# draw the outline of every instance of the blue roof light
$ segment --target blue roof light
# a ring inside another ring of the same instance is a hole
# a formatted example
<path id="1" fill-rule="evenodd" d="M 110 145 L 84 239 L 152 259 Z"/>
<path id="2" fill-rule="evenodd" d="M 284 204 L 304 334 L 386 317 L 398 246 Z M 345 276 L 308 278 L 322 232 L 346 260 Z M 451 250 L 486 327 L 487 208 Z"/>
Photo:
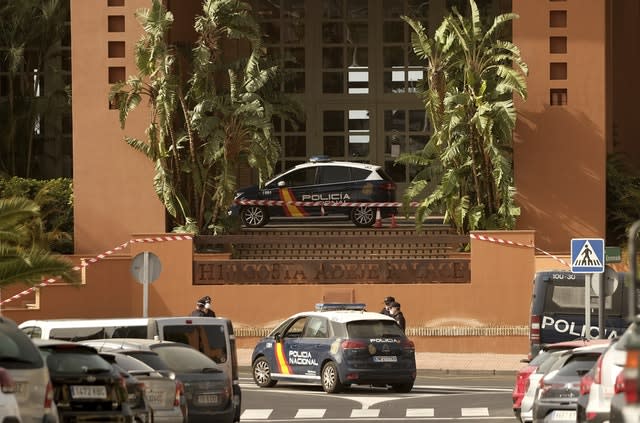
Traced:
<path id="1" fill-rule="evenodd" d="M 315 155 L 317 156 L 312 156 L 309 158 L 309 162 L 314 163 L 326 162 L 330 162 L 331 160 L 330 156 L 326 155 Z"/>

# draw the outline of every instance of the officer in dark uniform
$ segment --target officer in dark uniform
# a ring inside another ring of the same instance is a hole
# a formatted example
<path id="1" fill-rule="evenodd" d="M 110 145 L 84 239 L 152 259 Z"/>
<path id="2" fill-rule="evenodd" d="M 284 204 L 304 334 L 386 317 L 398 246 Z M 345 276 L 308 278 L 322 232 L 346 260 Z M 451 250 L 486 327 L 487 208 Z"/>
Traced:
<path id="1" fill-rule="evenodd" d="M 392 302 L 389 306 L 389 310 L 390 316 L 394 318 L 403 331 L 405 331 L 406 322 L 403 314 L 399 307 L 401 307 L 400 303 L 396 302 Z"/>
<path id="2" fill-rule="evenodd" d="M 394 302 L 395 302 L 395 298 L 391 296 L 388 296 L 384 298 L 384 302 L 385 306 L 381 311 L 380 313 L 385 315 L 390 316 L 389 309 L 389 305 Z"/>
<path id="3" fill-rule="evenodd" d="M 216 317 L 215 312 L 211 308 L 211 299 L 208 295 L 199 299 L 196 303 L 197 308 L 191 313 L 191 316 L 200 317 Z"/>

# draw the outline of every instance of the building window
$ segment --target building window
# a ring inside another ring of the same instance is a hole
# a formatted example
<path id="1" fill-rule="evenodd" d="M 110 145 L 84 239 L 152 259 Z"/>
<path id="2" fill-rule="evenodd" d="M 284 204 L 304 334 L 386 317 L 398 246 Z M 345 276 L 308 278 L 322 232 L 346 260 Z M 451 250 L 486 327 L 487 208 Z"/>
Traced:
<path id="1" fill-rule="evenodd" d="M 109 84 L 114 84 L 116 83 L 125 81 L 126 77 L 125 72 L 125 67 L 109 67 L 108 70 L 108 80 Z"/>
<path id="2" fill-rule="evenodd" d="M 550 63 L 550 80 L 567 80 L 567 62 L 562 62 L 560 63 Z"/>
<path id="3" fill-rule="evenodd" d="M 108 0 L 108 7 L 120 7 L 124 6 L 125 2 L 124 0 Z"/>
<path id="4" fill-rule="evenodd" d="M 549 42 L 549 49 L 551 54 L 567 54 L 567 37 L 561 36 L 553 36 L 555 37 L 550 37 Z"/>
<path id="5" fill-rule="evenodd" d="M 560 88 L 556 89 L 550 89 L 550 102 L 551 106 L 564 106 L 568 104 L 567 89 L 565 88 Z"/>
<path id="6" fill-rule="evenodd" d="M 125 42 L 123 41 L 109 41 L 108 44 L 108 57 L 111 58 L 124 58 L 125 56 Z"/>
<path id="7" fill-rule="evenodd" d="M 108 32 L 125 32 L 125 17 L 123 16 L 117 15 L 119 16 L 108 16 Z"/>
<path id="8" fill-rule="evenodd" d="M 549 26 L 553 28 L 567 28 L 567 11 L 563 10 L 551 10 L 550 13 L 550 17 Z"/>

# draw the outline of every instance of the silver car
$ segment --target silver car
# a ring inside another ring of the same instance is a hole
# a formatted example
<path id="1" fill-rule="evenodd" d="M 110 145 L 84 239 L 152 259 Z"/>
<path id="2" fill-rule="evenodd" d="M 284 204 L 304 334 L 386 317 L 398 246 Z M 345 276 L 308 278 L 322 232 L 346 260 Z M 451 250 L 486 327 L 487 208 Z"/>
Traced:
<path id="1" fill-rule="evenodd" d="M 116 352 L 132 356 L 144 362 L 156 370 L 173 371 L 178 379 L 184 384 L 186 403 L 186 410 L 189 422 L 207 422 L 232 423 L 237 421 L 236 417 L 240 413 L 236 413 L 231 380 L 225 375 L 223 366 L 215 362 L 211 358 L 192 347 L 183 343 L 145 339 L 121 338 L 85 341 L 81 342 L 86 345 L 90 345 L 102 352 Z M 157 353 L 151 356 L 147 353 L 150 351 Z"/>
<path id="2" fill-rule="evenodd" d="M 58 421 L 57 411 L 53 399 L 53 390 L 48 370 L 37 348 L 30 339 L 18 327 L 15 322 L 0 316 L 0 367 L 7 369 L 15 383 L 15 395 L 19 405 L 22 423 L 54 423 Z"/>
<path id="3" fill-rule="evenodd" d="M 147 402 L 152 411 L 152 422 L 157 423 L 161 422 L 168 423 L 181 423 L 186 420 L 181 409 L 182 397 L 182 392 L 183 388 L 180 381 L 175 378 L 175 374 L 171 372 L 158 371 L 136 358 L 125 354 L 111 352 L 109 353 L 101 353 L 102 356 L 108 355 L 112 356 L 115 364 L 137 379 L 143 385 Z"/>

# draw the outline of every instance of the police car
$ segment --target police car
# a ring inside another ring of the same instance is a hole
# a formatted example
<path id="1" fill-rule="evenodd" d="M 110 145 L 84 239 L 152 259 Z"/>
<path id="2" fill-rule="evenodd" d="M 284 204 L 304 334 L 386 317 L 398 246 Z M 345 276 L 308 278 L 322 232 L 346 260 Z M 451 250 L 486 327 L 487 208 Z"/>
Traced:
<path id="1" fill-rule="evenodd" d="M 379 202 L 384 203 L 395 202 L 396 185 L 382 167 L 364 163 L 333 161 L 327 156 L 314 156 L 306 163 L 301 164 L 275 177 L 266 183 L 264 188 L 253 186 L 238 190 L 235 195 L 234 204 L 230 211 L 230 215 L 239 215 L 243 224 L 248 227 L 260 227 L 266 225 L 272 217 L 288 217 L 292 218 L 317 217 L 333 215 L 346 215 L 358 227 L 370 227 L 375 223 L 378 209 L 382 218 L 397 214 L 397 207 L 372 207 L 362 203 Z"/>
<path id="2" fill-rule="evenodd" d="M 337 393 L 352 384 L 388 387 L 396 392 L 411 392 L 416 375 L 415 347 L 393 318 L 378 313 L 365 311 L 365 304 L 316 304 L 316 311 L 298 313 L 285 320 L 267 336 L 259 341 L 252 354 L 252 370 L 254 382 L 261 387 L 273 387 L 278 381 L 299 382 L 321 384 L 325 392 Z"/>

